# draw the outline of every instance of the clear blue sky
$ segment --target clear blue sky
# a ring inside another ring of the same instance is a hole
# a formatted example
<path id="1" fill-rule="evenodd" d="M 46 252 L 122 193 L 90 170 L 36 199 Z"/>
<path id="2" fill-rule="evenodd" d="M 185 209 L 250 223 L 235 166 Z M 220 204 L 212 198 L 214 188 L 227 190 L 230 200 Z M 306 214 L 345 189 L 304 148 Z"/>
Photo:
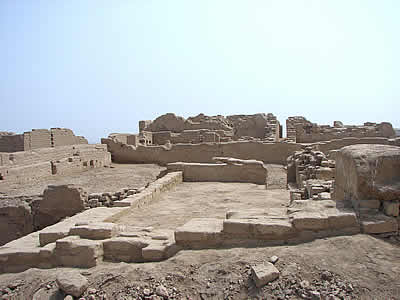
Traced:
<path id="1" fill-rule="evenodd" d="M 137 121 L 143 119 L 153 119 L 160 114 L 171 112 L 187 117 L 202 112 L 209 115 L 266 112 L 273 112 L 283 124 L 287 116 L 303 115 L 313 122 L 330 125 L 336 119 L 348 124 L 359 124 L 365 121 L 387 121 L 400 128 L 400 0 L 394 0 L 303 0 L 240 0 L 175 0 L 115 0 L 111 1 L 91 0 L 1 0 L 0 5 L 0 130 L 21 132 L 35 128 L 67 127 L 95 142 L 112 132 L 137 132 Z"/>

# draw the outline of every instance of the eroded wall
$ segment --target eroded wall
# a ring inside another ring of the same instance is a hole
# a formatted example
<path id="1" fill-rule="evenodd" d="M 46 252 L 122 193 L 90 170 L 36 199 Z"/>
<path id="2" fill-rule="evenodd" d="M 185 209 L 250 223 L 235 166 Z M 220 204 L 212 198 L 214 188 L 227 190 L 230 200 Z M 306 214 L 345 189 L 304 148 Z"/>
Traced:
<path id="1" fill-rule="evenodd" d="M 344 125 L 339 121 L 334 122 L 333 126 L 327 125 L 320 125 L 311 122 L 301 116 L 297 116 L 293 117 L 289 117 L 286 121 L 287 131 L 287 140 L 299 143 L 313 143 L 321 141 L 328 141 L 336 139 L 349 138 L 381 137 L 390 138 L 395 138 L 395 132 L 391 124 L 387 122 L 377 123 L 367 122 L 362 125 Z"/>
<path id="2" fill-rule="evenodd" d="M 107 150 L 107 146 L 99 144 L 97 145 L 83 145 L 63 146 L 51 148 L 44 148 L 26 151 L 11 153 L 0 153 L 0 184 L 7 184 L 7 182 L 24 182 L 31 181 L 57 174 L 65 174 L 82 171 L 86 169 L 111 165 L 111 155 Z"/>
<path id="3" fill-rule="evenodd" d="M 164 146 L 142 146 L 134 147 L 130 145 L 119 143 L 111 139 L 102 139 L 102 143 L 108 144 L 108 150 L 112 153 L 114 162 L 125 163 L 157 163 L 163 165 L 173 162 L 213 162 L 213 157 L 220 156 L 234 157 L 241 159 L 256 159 L 267 163 L 286 164 L 286 158 L 295 151 L 301 149 L 301 145 L 297 144 L 281 143 L 265 143 L 254 141 L 243 141 L 223 143 L 180 144 L 175 144 L 168 147 Z"/>
<path id="4" fill-rule="evenodd" d="M 67 145 L 84 144 L 88 144 L 88 142 L 84 137 L 80 136 L 75 136 L 72 130 L 64 128 L 51 128 L 50 130 L 44 129 L 33 129 L 22 134 L 4 134 L 0 135 L 0 152 L 13 152 L 24 151 L 42 148 L 56 147 L 61 146 Z"/>

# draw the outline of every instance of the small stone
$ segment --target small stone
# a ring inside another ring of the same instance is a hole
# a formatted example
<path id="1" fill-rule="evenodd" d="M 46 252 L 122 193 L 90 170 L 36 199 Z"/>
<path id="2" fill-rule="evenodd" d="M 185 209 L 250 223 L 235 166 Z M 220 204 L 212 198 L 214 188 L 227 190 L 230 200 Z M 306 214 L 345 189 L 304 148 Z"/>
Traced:
<path id="1" fill-rule="evenodd" d="M 93 295 L 89 295 L 88 298 L 88 300 L 96 300 L 96 297 Z"/>
<path id="2" fill-rule="evenodd" d="M 168 298 L 169 296 L 168 290 L 162 285 L 158 285 L 156 289 L 156 293 L 159 297 L 160 296 L 164 298 Z"/>
<path id="3" fill-rule="evenodd" d="M 310 287 L 310 283 L 306 280 L 304 280 L 300 282 L 300 286 L 304 289 L 306 289 Z"/>
<path id="4" fill-rule="evenodd" d="M 271 256 L 269 260 L 272 264 L 275 264 L 279 259 L 279 257 L 274 255 L 275 256 Z"/>
<path id="5" fill-rule="evenodd" d="M 323 271 L 321 274 L 321 279 L 323 280 L 327 280 L 327 281 L 331 280 L 333 276 L 332 273 L 331 273 L 328 271 Z"/>
<path id="6" fill-rule="evenodd" d="M 65 272 L 61 273 L 57 276 L 56 281 L 60 289 L 66 293 L 75 297 L 79 297 L 84 293 L 88 286 L 88 281 L 85 277 L 78 273 L 73 271 L 69 272 Z"/>
<path id="7" fill-rule="evenodd" d="M 65 300 L 73 300 L 73 297 L 71 295 L 67 295 L 64 299 Z"/>
<path id="8" fill-rule="evenodd" d="M 150 296 L 151 295 L 151 291 L 149 289 L 145 288 L 143 291 L 143 294 L 146 296 Z"/>
<path id="9" fill-rule="evenodd" d="M 268 262 L 263 264 L 257 265 L 252 267 L 252 271 L 253 279 L 254 280 L 257 287 L 259 287 L 263 286 L 269 282 L 273 281 L 279 277 L 279 270 L 271 263 Z"/>
<path id="10" fill-rule="evenodd" d="M 97 290 L 94 288 L 89 288 L 88 290 L 88 294 L 96 294 Z"/>
<path id="11" fill-rule="evenodd" d="M 321 298 L 321 294 L 319 292 L 315 291 L 310 291 L 309 293 L 312 300 L 320 300 Z"/>

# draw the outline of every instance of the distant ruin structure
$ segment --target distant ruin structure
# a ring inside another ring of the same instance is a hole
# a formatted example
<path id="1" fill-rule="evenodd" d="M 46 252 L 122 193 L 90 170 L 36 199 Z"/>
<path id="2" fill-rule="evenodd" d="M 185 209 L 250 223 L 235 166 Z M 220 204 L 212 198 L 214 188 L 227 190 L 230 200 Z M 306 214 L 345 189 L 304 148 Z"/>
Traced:
<path id="1" fill-rule="evenodd" d="M 378 137 L 393 138 L 397 135 L 391 124 L 387 122 L 377 123 L 367 122 L 362 125 L 343 125 L 343 123 L 339 121 L 334 122 L 333 126 L 327 125 L 320 125 L 311 122 L 302 116 L 295 116 L 293 117 L 289 117 L 286 121 L 287 140 L 292 142 L 301 143 L 312 143 L 350 137 L 358 138 L 371 137 Z"/>
<path id="2" fill-rule="evenodd" d="M 275 116 L 270 113 L 266 114 L 262 113 L 251 115 L 232 115 L 225 117 L 221 115 L 213 116 L 208 116 L 201 114 L 185 119 L 172 113 L 167 113 L 157 118 L 153 121 L 148 120 L 139 122 L 139 135 L 146 136 L 151 138 L 153 145 L 163 145 L 169 142 L 173 144 L 184 143 L 223 142 L 227 142 L 235 140 L 265 140 L 269 142 L 277 142 L 282 136 L 282 131 L 279 122 Z"/>
<path id="3" fill-rule="evenodd" d="M 88 144 L 88 141 L 84 137 L 80 136 L 75 136 L 72 130 L 64 128 L 51 128 L 50 130 L 44 129 L 32 129 L 32 131 L 25 132 L 22 134 L 18 134 L 7 132 L 0 132 L 0 152 L 15 152 L 32 150 L 40 148 L 45 148 L 69 145 L 82 144 Z"/>

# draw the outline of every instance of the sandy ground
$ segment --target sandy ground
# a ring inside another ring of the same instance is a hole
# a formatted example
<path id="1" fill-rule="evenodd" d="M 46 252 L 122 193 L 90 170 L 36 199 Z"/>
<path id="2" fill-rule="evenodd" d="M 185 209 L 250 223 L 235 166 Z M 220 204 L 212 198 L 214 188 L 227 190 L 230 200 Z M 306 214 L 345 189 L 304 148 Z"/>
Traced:
<path id="1" fill-rule="evenodd" d="M 167 261 L 156 263 L 130 264 L 122 263 L 106 263 L 88 270 L 77 270 L 89 278 L 90 288 L 95 289 L 95 299 L 104 299 L 103 294 L 108 299 L 163 299 L 142 296 L 146 288 L 152 293 L 161 284 L 166 287 L 171 299 L 313 299 L 308 296 L 303 297 L 300 295 L 309 289 L 316 291 L 330 290 L 339 296 L 324 299 L 400 299 L 400 244 L 361 234 L 356 236 L 327 238 L 293 246 L 285 246 L 254 248 L 238 248 L 214 250 L 182 251 Z M 58 273 L 68 270 L 60 269 L 45 270 L 31 269 L 22 273 L 0 275 L 0 290 L 6 290 L 8 285 L 13 287 L 12 293 L 14 298 L 3 299 L 31 299 L 34 294 L 43 296 L 35 300 L 63 299 L 63 295 L 58 294 L 55 279 Z M 279 256 L 279 260 L 276 265 L 280 272 L 280 278 L 263 288 L 256 288 L 250 276 L 249 266 L 265 262 L 273 255 Z M 333 278 L 328 281 L 321 279 L 323 271 L 329 271 Z"/>
<path id="2" fill-rule="evenodd" d="M 23 184 L 14 184 L 5 182 L 0 184 L 0 193 L 3 193 L 7 195 L 34 195 L 41 194 L 48 184 L 77 184 L 81 186 L 90 193 L 105 192 L 114 192 L 126 187 L 137 188 L 144 186 L 149 182 L 154 181 L 161 170 L 165 169 L 165 168 L 152 164 L 114 164 L 114 162 L 110 168 L 102 168 L 90 169 L 81 173 L 77 173 L 65 176 L 57 175 L 37 181 Z"/>
<path id="3" fill-rule="evenodd" d="M 400 299 L 400 244 L 399 237 L 383 238 L 360 234 L 355 236 L 325 238 L 308 243 L 286 246 L 247 248 L 216 249 L 192 251 L 182 251 L 168 260 L 157 263 L 103 263 L 94 268 L 86 270 L 75 270 L 88 277 L 91 289 L 86 292 L 83 299 L 114 299 L 118 300 L 147 299 L 159 300 L 164 298 L 155 295 L 157 286 L 164 285 L 169 295 L 168 299 L 374 299 Z M 184 183 L 150 206 L 134 211 L 117 221 L 130 224 L 168 228 L 174 229 L 193 217 L 214 217 L 223 218 L 227 210 L 259 207 L 263 208 L 278 207 L 288 203 L 288 191 L 281 189 L 265 190 L 265 187 L 249 184 L 208 183 Z M 31 269 L 19 274 L 0 274 L 0 299 L 18 299 L 53 300 L 64 299 L 55 282 L 56 275 L 67 270 L 61 268 L 49 270 Z M 250 274 L 250 266 L 266 262 L 274 254 L 280 258 L 276 264 L 280 272 L 280 278 L 262 288 L 256 288 Z M 276 174 L 275 186 L 283 185 L 282 180 L 284 169 L 276 167 L 270 174 Z M 93 294 L 89 298 L 89 291 Z"/>
<path id="4" fill-rule="evenodd" d="M 267 190 L 264 185 L 259 185 L 246 183 L 197 182 L 193 183 L 185 182 L 177 186 L 175 190 L 165 194 L 157 201 L 152 203 L 148 206 L 133 210 L 128 214 L 120 218 L 116 223 L 140 226 L 151 226 L 158 229 L 174 229 L 184 224 L 193 218 L 206 217 L 224 219 L 228 211 L 240 211 L 248 209 L 266 209 L 274 207 L 280 207 L 288 205 L 289 191 L 280 189 Z"/>

